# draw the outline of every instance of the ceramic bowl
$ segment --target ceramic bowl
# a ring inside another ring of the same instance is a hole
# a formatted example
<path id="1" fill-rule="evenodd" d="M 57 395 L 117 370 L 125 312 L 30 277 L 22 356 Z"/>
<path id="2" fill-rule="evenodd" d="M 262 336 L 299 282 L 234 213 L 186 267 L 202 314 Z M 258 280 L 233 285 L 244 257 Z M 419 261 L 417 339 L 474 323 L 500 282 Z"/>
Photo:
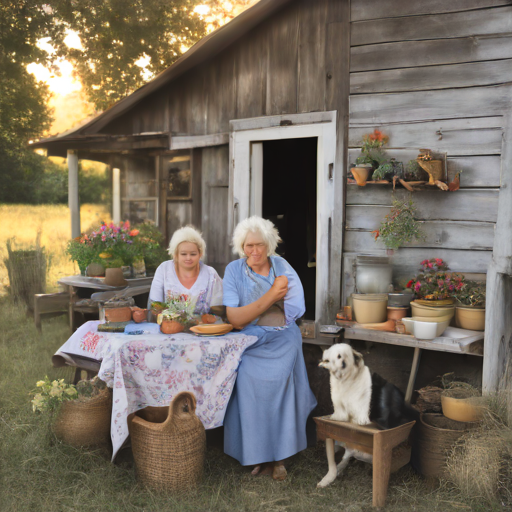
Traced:
<path id="1" fill-rule="evenodd" d="M 409 307 L 411 301 L 412 295 L 411 293 L 388 293 L 388 307 Z"/>
<path id="2" fill-rule="evenodd" d="M 472 397 L 465 397 L 449 396 L 449 394 L 455 390 L 445 390 L 441 396 L 441 403 L 443 415 L 453 420 L 463 422 L 471 422 L 481 420 L 485 411 L 484 398 L 480 396 Z"/>
<path id="3" fill-rule="evenodd" d="M 353 308 L 353 312 L 356 322 L 365 324 L 370 323 L 381 323 L 386 321 L 387 317 L 387 294 L 369 294 L 369 296 L 365 296 L 364 294 L 352 294 Z"/>
<path id="4" fill-rule="evenodd" d="M 431 321 L 420 321 L 414 318 L 408 318 L 406 317 L 401 319 L 405 327 L 407 333 L 414 335 L 417 339 L 430 340 L 437 338 L 445 331 L 449 324 L 450 320 L 445 320 L 441 322 Z"/>
<path id="5" fill-rule="evenodd" d="M 455 306 L 433 307 L 425 306 L 418 304 L 414 301 L 410 303 L 412 311 L 412 316 L 414 317 L 418 316 L 425 317 L 443 317 L 448 316 L 453 317 L 455 313 Z"/>

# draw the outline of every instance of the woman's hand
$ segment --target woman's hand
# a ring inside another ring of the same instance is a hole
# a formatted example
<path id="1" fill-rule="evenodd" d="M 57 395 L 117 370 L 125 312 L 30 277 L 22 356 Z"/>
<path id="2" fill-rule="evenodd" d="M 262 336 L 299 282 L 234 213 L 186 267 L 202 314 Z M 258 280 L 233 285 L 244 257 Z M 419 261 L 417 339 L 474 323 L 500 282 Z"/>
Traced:
<path id="1" fill-rule="evenodd" d="M 284 298 L 288 291 L 288 279 L 285 275 L 281 275 L 276 277 L 272 286 L 271 289 L 276 302 Z"/>

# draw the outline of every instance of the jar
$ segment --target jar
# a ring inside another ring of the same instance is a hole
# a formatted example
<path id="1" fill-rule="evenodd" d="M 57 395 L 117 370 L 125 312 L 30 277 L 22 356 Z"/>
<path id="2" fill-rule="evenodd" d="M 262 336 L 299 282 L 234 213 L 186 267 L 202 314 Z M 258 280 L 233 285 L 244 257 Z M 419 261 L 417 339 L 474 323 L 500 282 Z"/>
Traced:
<path id="1" fill-rule="evenodd" d="M 389 262 L 389 259 L 385 257 L 358 255 L 356 265 L 356 287 L 359 293 L 365 294 L 372 293 L 388 293 L 390 285 L 392 282 L 392 266 Z"/>

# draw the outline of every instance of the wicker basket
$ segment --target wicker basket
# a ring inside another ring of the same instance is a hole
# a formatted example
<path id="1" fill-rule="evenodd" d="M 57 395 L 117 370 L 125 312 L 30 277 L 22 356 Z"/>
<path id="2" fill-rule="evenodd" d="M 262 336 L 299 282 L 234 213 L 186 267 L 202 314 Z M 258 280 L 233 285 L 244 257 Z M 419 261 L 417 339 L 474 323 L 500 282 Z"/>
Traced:
<path id="1" fill-rule="evenodd" d="M 132 449 L 139 479 L 143 484 L 156 490 L 181 491 L 194 487 L 201 481 L 205 457 L 206 439 L 204 426 L 195 413 L 196 403 L 195 396 L 189 392 L 181 392 L 174 399 L 168 408 L 161 408 L 149 407 L 128 416 L 128 423 L 131 439 Z"/>
<path id="2" fill-rule="evenodd" d="M 475 423 L 458 422 L 445 417 L 441 414 L 429 413 L 421 415 L 419 423 L 415 429 L 411 464 L 419 473 L 427 477 L 434 477 L 439 478 L 445 476 L 445 465 L 447 456 L 457 440 L 470 429 L 475 427 Z"/>
<path id="3" fill-rule="evenodd" d="M 67 444 L 77 447 L 86 446 L 107 446 L 110 442 L 110 431 L 112 404 L 112 398 L 110 390 L 106 389 L 98 395 L 86 401 L 73 400 L 64 402 L 62 404 L 53 427 L 53 431 L 58 438 Z"/>

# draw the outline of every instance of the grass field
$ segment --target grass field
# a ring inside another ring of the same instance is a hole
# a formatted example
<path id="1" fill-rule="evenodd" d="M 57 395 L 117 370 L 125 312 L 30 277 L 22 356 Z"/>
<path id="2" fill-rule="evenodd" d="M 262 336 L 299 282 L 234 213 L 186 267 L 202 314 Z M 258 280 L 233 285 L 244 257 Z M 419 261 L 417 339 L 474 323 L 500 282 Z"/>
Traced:
<path id="1" fill-rule="evenodd" d="M 43 334 L 39 335 L 24 309 L 11 303 L 8 296 L 0 299 L 0 482 L 0 511 L 5 512 L 62 512 L 67 511 L 96 512 L 238 511 L 291 512 L 321 511 L 330 512 L 370 512 L 372 481 L 370 465 L 352 461 L 343 477 L 326 489 L 318 490 L 315 485 L 325 474 L 327 467 L 323 442 L 308 449 L 289 460 L 288 477 L 284 482 L 276 482 L 268 477 L 251 477 L 248 468 L 244 468 L 216 447 L 208 447 L 204 481 L 196 491 L 177 495 L 158 494 L 142 488 L 137 482 L 130 449 L 123 450 L 114 465 L 110 462 L 108 453 L 74 449 L 55 440 L 50 433 L 45 417 L 31 412 L 30 391 L 34 389 L 36 381 L 47 375 L 51 378 L 72 378 L 71 369 L 52 369 L 51 356 L 69 335 L 65 316 L 43 320 Z M 499 504 L 466 500 L 446 484 L 431 486 L 407 466 L 391 476 L 386 510 L 402 512 L 446 512 L 466 510 L 482 511 L 507 510 Z"/>
<path id="2" fill-rule="evenodd" d="M 69 258 L 65 252 L 67 243 L 71 237 L 70 217 L 69 208 L 65 205 L 9 205 L 1 204 L 0 209 L 0 295 L 4 294 L 9 283 L 6 269 L 3 261 L 7 256 L 6 241 L 15 238 L 15 246 L 22 248 L 28 248 L 35 244 L 38 232 L 41 232 L 41 245 L 45 247 L 50 259 L 50 264 L 47 281 L 48 291 L 54 291 L 57 287 L 57 281 L 61 277 L 78 273 L 78 267 Z M 110 222 L 110 214 L 104 205 L 84 204 L 81 208 L 81 230 L 85 231 L 98 224 L 103 220 Z"/>

